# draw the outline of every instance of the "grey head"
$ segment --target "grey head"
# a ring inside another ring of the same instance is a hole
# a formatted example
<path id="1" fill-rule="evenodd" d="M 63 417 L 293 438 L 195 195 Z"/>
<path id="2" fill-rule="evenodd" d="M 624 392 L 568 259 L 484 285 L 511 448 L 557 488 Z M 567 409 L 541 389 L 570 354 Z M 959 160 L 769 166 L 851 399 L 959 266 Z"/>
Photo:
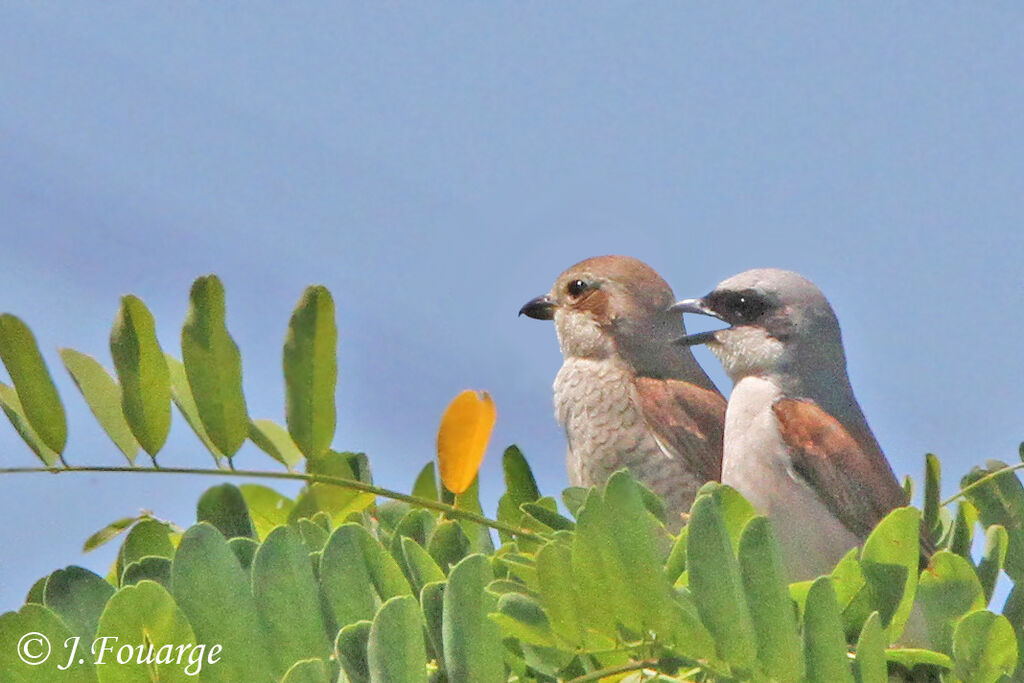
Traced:
<path id="1" fill-rule="evenodd" d="M 830 304 L 817 286 L 796 272 L 771 268 L 747 270 L 723 281 L 704 297 L 677 302 L 671 309 L 680 312 L 690 312 L 713 316 L 729 324 L 728 328 L 683 337 L 677 342 L 687 346 L 704 343 L 719 359 L 728 375 L 735 381 L 750 375 L 773 376 L 794 394 L 798 394 L 809 385 L 832 384 L 848 387 L 845 360 L 838 321 Z"/>

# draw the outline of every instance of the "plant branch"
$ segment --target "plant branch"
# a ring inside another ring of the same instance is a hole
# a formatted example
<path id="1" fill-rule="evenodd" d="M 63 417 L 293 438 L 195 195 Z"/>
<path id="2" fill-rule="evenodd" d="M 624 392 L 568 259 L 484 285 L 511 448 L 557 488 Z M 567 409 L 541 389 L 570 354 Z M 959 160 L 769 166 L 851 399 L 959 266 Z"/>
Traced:
<path id="1" fill-rule="evenodd" d="M 617 674 L 630 672 L 658 666 L 659 660 L 647 660 L 635 661 L 625 664 L 599 669 L 569 680 L 567 683 L 585 683 L 593 681 L 597 681 L 605 677 Z"/>
<path id="2" fill-rule="evenodd" d="M 974 489 L 991 480 L 1006 473 L 1012 472 L 1024 468 L 1024 462 L 1005 467 L 989 473 L 961 489 L 954 495 L 940 503 L 940 508 L 952 503 L 969 491 Z"/>
<path id="3" fill-rule="evenodd" d="M 319 474 L 249 470 L 235 470 L 162 467 L 158 469 L 117 466 L 69 466 L 65 467 L 28 467 L 0 468 L 0 475 L 10 474 L 79 472 L 100 473 L 152 473 L 210 475 L 224 477 L 225 475 L 267 479 L 293 480 L 331 485 L 352 489 L 442 512 L 450 517 L 459 518 L 535 541 L 546 540 L 541 535 L 446 503 L 401 493 L 356 480 Z"/>

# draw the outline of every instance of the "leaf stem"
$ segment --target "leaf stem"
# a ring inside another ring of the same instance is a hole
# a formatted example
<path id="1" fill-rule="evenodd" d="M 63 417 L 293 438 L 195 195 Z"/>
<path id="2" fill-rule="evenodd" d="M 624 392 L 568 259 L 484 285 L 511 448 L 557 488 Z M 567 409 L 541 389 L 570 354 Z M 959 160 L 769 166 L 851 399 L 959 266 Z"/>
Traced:
<path id="1" fill-rule="evenodd" d="M 26 467 L 0 468 L 0 475 L 11 474 L 79 472 L 98 473 L 145 473 L 188 474 L 222 476 L 228 475 L 266 479 L 296 480 L 305 482 L 333 485 L 356 490 L 442 512 L 451 517 L 460 518 L 521 537 L 540 542 L 546 540 L 542 535 L 451 505 L 437 501 L 401 493 L 356 480 L 319 474 L 249 470 L 234 470 L 227 472 L 221 469 L 181 468 L 162 467 L 158 469 L 117 466 L 69 466 L 65 467 Z"/>
<path id="2" fill-rule="evenodd" d="M 659 660 L 642 660 L 630 662 L 626 664 L 599 669 L 569 680 L 567 683 L 585 683 L 593 681 L 597 681 L 605 677 L 617 674 L 641 670 L 647 668 L 654 668 L 659 664 Z"/>
<path id="3" fill-rule="evenodd" d="M 952 503 L 969 491 L 1003 474 L 1024 468 L 1024 462 L 1007 466 L 989 473 L 961 489 L 954 495 L 940 503 L 940 508 Z"/>

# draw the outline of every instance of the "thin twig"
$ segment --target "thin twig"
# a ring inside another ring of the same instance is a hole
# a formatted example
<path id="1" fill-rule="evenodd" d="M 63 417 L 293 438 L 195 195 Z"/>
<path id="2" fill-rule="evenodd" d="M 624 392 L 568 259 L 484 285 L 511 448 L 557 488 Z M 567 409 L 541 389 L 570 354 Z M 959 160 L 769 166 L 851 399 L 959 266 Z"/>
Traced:
<path id="1" fill-rule="evenodd" d="M 969 491 L 997 477 L 1006 473 L 1015 471 L 1024 468 L 1024 462 L 999 469 L 984 476 L 974 482 L 963 488 L 954 495 L 940 503 L 941 508 L 955 501 Z"/>
<path id="2" fill-rule="evenodd" d="M 593 681 L 597 681 L 605 677 L 655 667 L 659 664 L 659 660 L 642 660 L 596 670 L 578 677 L 571 679 L 566 683 L 585 683 Z"/>
<path id="3" fill-rule="evenodd" d="M 519 537 L 541 542 L 545 540 L 543 536 L 470 511 L 437 501 L 404 494 L 360 481 L 320 474 L 247 470 L 235 470 L 162 467 L 158 469 L 117 466 L 70 466 L 66 467 L 28 467 L 0 468 L 0 475 L 10 474 L 80 472 L 97 473 L 154 473 L 211 475 L 223 477 L 227 475 L 257 478 L 291 480 L 333 485 L 356 490 L 442 512 L 451 517 L 459 518 L 512 534 Z"/>

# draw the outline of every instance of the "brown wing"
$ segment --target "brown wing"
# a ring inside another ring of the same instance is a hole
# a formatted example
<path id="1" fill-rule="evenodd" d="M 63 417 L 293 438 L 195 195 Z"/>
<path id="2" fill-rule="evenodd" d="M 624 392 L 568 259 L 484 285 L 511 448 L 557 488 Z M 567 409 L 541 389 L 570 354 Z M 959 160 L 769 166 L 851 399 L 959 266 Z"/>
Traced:
<path id="1" fill-rule="evenodd" d="M 635 382 L 643 415 L 648 426 L 664 448 L 674 457 L 682 459 L 689 471 L 707 481 L 720 480 L 726 400 L 716 391 L 706 389 L 680 380 L 639 377 Z"/>
<path id="2" fill-rule="evenodd" d="M 906 496 L 883 454 L 870 435 L 858 440 L 838 421 L 814 403 L 806 400 L 781 399 L 773 405 L 782 438 L 792 451 L 794 470 L 809 483 L 829 509 L 856 535 L 865 538 L 879 521 L 894 508 L 907 505 Z"/>

